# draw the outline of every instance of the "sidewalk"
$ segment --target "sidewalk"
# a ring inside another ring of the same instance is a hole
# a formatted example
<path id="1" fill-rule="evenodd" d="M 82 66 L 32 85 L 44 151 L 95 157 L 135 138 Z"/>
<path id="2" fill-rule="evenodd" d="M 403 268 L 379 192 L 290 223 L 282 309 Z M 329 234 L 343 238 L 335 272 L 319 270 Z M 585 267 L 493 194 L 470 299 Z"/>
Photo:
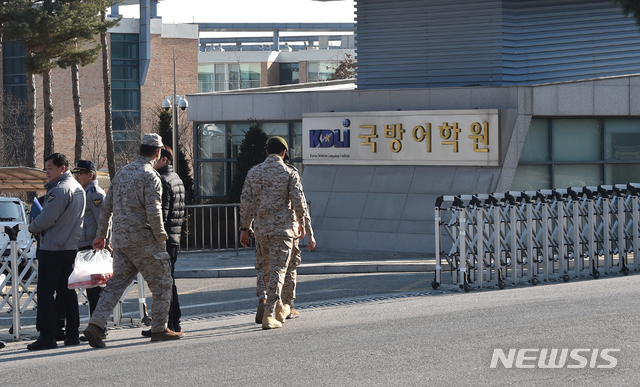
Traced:
<path id="1" fill-rule="evenodd" d="M 435 260 L 434 255 L 422 254 L 373 251 L 345 250 L 315 250 L 310 252 L 302 248 L 302 262 L 298 269 L 299 275 L 317 274 L 370 273 L 393 272 L 435 272 Z M 181 252 L 178 256 L 175 273 L 175 278 L 207 278 L 230 277 L 255 277 L 255 249 L 239 250 L 237 257 L 235 251 L 189 252 Z"/>

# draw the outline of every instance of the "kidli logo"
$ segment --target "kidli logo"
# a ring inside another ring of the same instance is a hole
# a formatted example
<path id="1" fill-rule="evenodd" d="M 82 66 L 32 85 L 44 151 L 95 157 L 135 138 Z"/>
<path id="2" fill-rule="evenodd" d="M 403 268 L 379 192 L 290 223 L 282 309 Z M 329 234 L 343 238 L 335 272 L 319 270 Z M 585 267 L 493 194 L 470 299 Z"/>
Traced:
<path id="1" fill-rule="evenodd" d="M 310 146 L 312 148 L 326 148 L 330 147 L 341 148 L 350 148 L 350 129 L 339 130 L 341 129 L 327 130 L 322 130 L 309 130 Z M 342 124 L 347 129 L 350 125 L 350 119 L 345 119 Z"/>

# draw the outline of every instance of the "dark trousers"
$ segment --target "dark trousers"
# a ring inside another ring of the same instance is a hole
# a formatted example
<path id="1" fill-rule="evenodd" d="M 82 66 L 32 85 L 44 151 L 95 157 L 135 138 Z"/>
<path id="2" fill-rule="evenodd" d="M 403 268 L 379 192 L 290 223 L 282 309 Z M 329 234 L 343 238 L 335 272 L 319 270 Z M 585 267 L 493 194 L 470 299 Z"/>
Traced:
<path id="1" fill-rule="evenodd" d="M 63 309 L 66 320 L 66 338 L 78 338 L 79 314 L 77 296 L 75 290 L 68 289 L 68 279 L 73 270 L 73 266 L 76 255 L 76 250 L 58 251 L 50 251 L 37 249 L 38 267 L 38 279 L 37 294 L 38 304 L 36 322 L 41 338 L 45 340 L 55 339 L 58 326 L 58 313 L 56 313 L 56 300 L 60 303 L 59 307 Z"/>
<path id="2" fill-rule="evenodd" d="M 97 305 L 100 295 L 102 291 L 103 287 L 99 286 L 91 288 L 87 288 L 86 291 L 87 298 L 89 305 L 90 315 L 92 316 Z"/>
<path id="3" fill-rule="evenodd" d="M 180 323 L 181 314 L 180 307 L 178 299 L 177 287 L 176 287 L 174 274 L 178 251 L 179 245 L 167 244 L 167 251 L 171 259 L 172 292 L 172 297 L 169 311 L 168 324 L 168 328 L 172 330 L 174 329 L 174 323 Z"/>

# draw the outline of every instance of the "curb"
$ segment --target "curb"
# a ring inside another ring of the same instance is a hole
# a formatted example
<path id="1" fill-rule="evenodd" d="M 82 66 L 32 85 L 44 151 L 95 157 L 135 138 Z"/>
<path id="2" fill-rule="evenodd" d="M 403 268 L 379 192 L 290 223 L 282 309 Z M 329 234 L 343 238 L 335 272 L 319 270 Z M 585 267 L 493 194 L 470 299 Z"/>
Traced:
<path id="1" fill-rule="evenodd" d="M 416 272 L 435 272 L 435 261 L 426 262 L 422 261 L 401 262 L 395 261 L 390 262 L 347 262 L 333 263 L 301 264 L 297 271 L 299 275 L 328 274 L 348 274 L 381 273 Z M 200 268 L 176 270 L 174 274 L 175 278 L 223 278 L 246 277 L 255 277 L 256 271 L 252 265 L 247 267 L 225 268 L 216 269 L 210 268 Z"/>

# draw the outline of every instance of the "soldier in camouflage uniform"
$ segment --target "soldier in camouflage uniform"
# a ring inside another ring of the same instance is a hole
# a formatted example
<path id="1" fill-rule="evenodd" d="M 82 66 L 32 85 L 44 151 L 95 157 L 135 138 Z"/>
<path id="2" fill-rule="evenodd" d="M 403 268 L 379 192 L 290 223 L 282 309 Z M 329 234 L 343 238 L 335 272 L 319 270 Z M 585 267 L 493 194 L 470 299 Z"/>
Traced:
<path id="1" fill-rule="evenodd" d="M 84 333 L 92 347 L 106 347 L 101 338 L 102 329 L 123 292 L 132 282 L 140 271 L 152 292 L 152 330 L 151 341 L 174 340 L 183 337 L 185 333 L 172 331 L 167 328 L 167 323 L 172 291 L 172 281 L 170 269 L 170 259 L 164 244 L 168 237 L 164 229 L 161 206 L 162 185 L 159 174 L 153 167 L 159 157 L 163 145 L 160 136 L 156 134 L 146 134 L 143 138 L 138 159 L 121 169 L 115 176 L 101 210 L 97 233 L 93 245 L 95 249 L 103 249 L 109 224 L 113 215 L 112 230 L 114 274 L 103 290 L 94 313 L 87 328 Z"/>
<path id="2" fill-rule="evenodd" d="M 296 289 L 297 268 L 301 262 L 301 252 L 299 248 L 299 240 L 295 239 L 291 258 L 287 267 L 281 296 L 283 307 L 279 308 L 276 319 L 282 322 L 286 319 L 291 319 L 299 317 L 300 313 L 293 308 L 293 303 L 295 299 Z M 257 244 L 255 266 L 257 273 L 257 289 L 256 294 L 260 299 L 256 316 L 256 323 L 261 324 L 264 311 L 264 304 L 266 301 L 266 290 L 265 281 L 269 279 L 265 277 L 264 265 L 269 263 L 263 261 L 263 257 L 259 255 L 260 249 Z M 316 243 L 311 225 L 311 220 L 309 210 L 306 199 L 303 194 L 302 200 L 304 206 L 305 232 L 308 238 L 307 250 L 312 251 L 315 247 Z M 288 154 L 286 153 L 283 160 L 287 166 L 297 172 L 296 168 L 290 164 Z M 298 226 L 298 221 L 294 225 L 295 230 Z M 288 316 L 284 315 L 285 312 L 289 312 Z"/>
<path id="3" fill-rule="evenodd" d="M 269 267 L 266 291 L 267 295 L 262 322 L 262 329 L 270 329 L 282 327 L 282 323 L 276 319 L 276 306 L 281 304 L 281 294 L 286 271 L 293 247 L 295 238 L 302 238 L 304 234 L 304 217 L 303 194 L 300 176 L 296 171 L 286 166 L 282 159 L 288 149 L 285 139 L 276 136 L 269 139 L 267 143 L 267 160 L 249 170 L 243 188 L 240 207 L 241 225 L 241 243 L 247 247 L 250 241 L 249 228 L 253 223 L 259 255 L 268 263 L 263 267 Z M 297 231 L 294 227 L 296 218 L 301 221 Z"/>

